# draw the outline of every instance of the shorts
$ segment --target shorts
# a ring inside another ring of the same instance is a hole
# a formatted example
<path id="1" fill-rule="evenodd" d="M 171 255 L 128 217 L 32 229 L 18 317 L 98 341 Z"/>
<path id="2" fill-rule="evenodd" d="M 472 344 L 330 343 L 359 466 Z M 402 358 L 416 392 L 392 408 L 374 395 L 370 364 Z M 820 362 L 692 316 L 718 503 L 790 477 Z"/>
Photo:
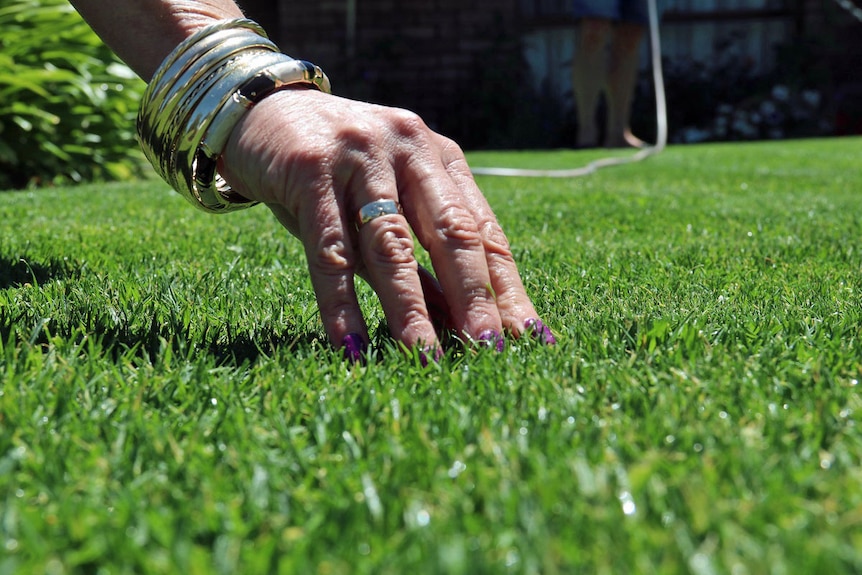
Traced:
<path id="1" fill-rule="evenodd" d="M 623 21 L 649 25 L 649 19 L 647 5 L 647 0 L 572 0 L 573 9 L 575 17 L 593 17 L 619 21 Z"/>

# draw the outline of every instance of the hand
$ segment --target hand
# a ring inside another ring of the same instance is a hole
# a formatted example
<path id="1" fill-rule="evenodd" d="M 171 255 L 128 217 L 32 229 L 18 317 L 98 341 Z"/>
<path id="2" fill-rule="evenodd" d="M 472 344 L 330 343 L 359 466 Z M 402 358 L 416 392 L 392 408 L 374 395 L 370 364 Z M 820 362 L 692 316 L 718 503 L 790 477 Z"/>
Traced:
<path id="1" fill-rule="evenodd" d="M 354 275 L 365 278 L 378 295 L 393 338 L 407 346 L 439 350 L 435 322 L 455 330 L 462 337 L 502 349 L 504 328 L 517 337 L 527 330 L 551 344 L 554 336 L 540 321 L 524 289 L 506 237 L 472 177 L 463 154 L 454 142 L 430 130 L 415 113 L 349 100 L 306 89 L 288 89 L 269 96 L 255 106 L 236 126 L 223 156 L 222 173 L 234 189 L 249 199 L 266 203 L 282 224 L 303 242 L 323 323 L 331 342 L 344 346 L 346 354 L 357 358 L 369 338 L 354 289 Z M 382 199 L 399 201 L 404 213 L 378 216 L 357 229 L 357 213 L 363 205 Z M 440 284 L 420 269 L 414 256 L 414 235 L 428 252 Z"/>

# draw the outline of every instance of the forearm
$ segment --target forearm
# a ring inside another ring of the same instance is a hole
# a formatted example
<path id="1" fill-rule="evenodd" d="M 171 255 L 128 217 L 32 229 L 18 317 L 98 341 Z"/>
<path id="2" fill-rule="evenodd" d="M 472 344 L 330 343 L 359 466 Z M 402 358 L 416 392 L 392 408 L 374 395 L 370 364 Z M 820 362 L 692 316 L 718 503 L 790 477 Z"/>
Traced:
<path id="1" fill-rule="evenodd" d="M 143 78 L 148 81 L 164 58 L 183 40 L 200 28 L 218 20 L 242 17 L 242 13 L 233 0 L 70 0 L 74 6 L 96 32 L 114 52 Z"/>

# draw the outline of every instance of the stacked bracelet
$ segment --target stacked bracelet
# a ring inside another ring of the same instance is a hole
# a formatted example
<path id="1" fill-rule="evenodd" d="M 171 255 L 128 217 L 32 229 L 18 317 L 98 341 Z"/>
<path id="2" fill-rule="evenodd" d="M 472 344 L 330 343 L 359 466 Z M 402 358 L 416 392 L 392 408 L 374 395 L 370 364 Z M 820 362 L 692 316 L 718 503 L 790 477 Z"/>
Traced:
<path id="1" fill-rule="evenodd" d="M 269 94 L 292 84 L 307 84 L 327 93 L 331 90 L 328 79 L 319 67 L 307 62 L 295 60 L 281 53 L 256 23 L 246 19 L 220 21 L 200 30 L 178 46 L 159 67 L 144 94 L 137 122 L 138 133 L 145 155 L 161 177 L 190 202 L 205 211 L 221 213 L 248 207 L 255 204 L 234 192 L 217 173 L 217 162 L 235 125 L 246 111 Z"/>

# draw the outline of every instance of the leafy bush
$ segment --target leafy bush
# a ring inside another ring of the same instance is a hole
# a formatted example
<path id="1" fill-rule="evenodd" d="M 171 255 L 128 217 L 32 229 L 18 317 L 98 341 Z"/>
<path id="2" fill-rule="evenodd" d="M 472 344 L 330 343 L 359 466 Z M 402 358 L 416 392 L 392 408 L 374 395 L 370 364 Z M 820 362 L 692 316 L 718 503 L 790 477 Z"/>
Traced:
<path id="1" fill-rule="evenodd" d="M 126 65 L 120 63 L 65 0 L 5 0 L 0 6 L 0 189 L 60 182 L 127 178 L 140 172 L 143 165 L 134 132 L 135 113 L 144 85 Z"/>

